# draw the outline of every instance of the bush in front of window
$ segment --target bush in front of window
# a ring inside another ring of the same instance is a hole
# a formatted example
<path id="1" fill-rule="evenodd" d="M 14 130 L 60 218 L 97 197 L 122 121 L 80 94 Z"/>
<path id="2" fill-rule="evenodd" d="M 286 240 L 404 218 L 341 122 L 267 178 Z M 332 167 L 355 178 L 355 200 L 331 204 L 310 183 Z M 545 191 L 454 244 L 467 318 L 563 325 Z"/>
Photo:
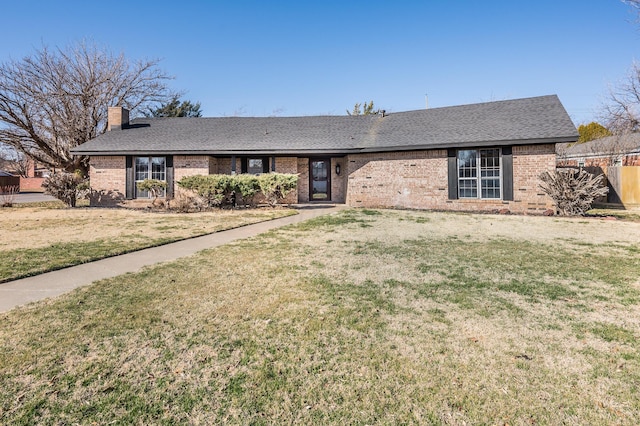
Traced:
<path id="1" fill-rule="evenodd" d="M 269 173 L 256 176 L 251 174 L 231 175 L 216 174 L 212 175 L 195 175 L 186 177 L 177 182 L 180 187 L 194 192 L 206 200 L 208 207 L 221 207 L 229 205 L 234 207 L 238 197 L 242 197 L 243 204 L 254 205 L 254 197 L 262 193 L 269 204 L 275 206 L 280 199 L 284 199 L 297 185 L 297 175 L 293 174 Z"/>
<path id="2" fill-rule="evenodd" d="M 137 187 L 139 191 L 147 191 L 153 198 L 152 205 L 156 206 L 155 205 L 157 200 L 159 196 L 163 194 L 167 187 L 167 182 L 165 181 L 154 179 L 146 179 L 137 183 Z"/>
<path id="3" fill-rule="evenodd" d="M 604 175 L 600 175 L 596 176 L 583 170 L 569 168 L 567 169 L 557 169 L 552 172 L 546 171 L 539 176 L 543 183 L 540 186 L 544 193 L 551 197 L 555 203 L 559 214 L 565 216 L 582 216 L 590 209 L 593 203 L 597 198 L 605 196 L 609 190 L 604 184 Z"/>

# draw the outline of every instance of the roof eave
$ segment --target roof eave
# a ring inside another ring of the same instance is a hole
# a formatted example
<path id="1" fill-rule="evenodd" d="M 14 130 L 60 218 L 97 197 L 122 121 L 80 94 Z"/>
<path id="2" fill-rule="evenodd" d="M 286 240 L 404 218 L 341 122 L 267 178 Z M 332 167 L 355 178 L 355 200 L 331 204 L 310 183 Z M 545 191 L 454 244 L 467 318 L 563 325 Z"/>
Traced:
<path id="1" fill-rule="evenodd" d="M 137 155 L 211 155 L 215 156 L 250 155 L 275 156 L 297 156 L 343 155 L 361 153 L 400 151 L 430 150 L 435 149 L 464 148 L 492 146 L 529 145 L 549 144 L 574 142 L 578 139 L 577 135 L 548 138 L 503 140 L 492 140 L 449 143 L 422 144 L 395 146 L 380 146 L 322 149 L 295 149 L 235 150 L 172 150 L 168 149 L 158 150 L 80 150 L 76 149 L 71 151 L 73 155 L 98 156 Z"/>

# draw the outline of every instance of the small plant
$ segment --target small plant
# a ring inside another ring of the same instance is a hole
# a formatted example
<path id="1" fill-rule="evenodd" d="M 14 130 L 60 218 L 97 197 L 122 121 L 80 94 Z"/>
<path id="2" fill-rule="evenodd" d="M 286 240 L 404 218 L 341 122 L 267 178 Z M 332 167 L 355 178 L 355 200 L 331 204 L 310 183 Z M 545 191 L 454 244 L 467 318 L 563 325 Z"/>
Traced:
<path id="1" fill-rule="evenodd" d="M 9 185 L 0 187 L 0 207 L 12 207 L 15 200 L 15 196 L 19 193 L 19 186 L 15 185 Z"/>
<path id="2" fill-rule="evenodd" d="M 57 172 L 46 178 L 42 186 L 45 190 L 45 193 L 49 194 L 62 201 L 69 207 L 75 207 L 79 191 L 84 191 L 84 185 L 87 181 L 87 180 L 79 169 L 75 173 L 63 172 Z"/>
<path id="3" fill-rule="evenodd" d="M 155 206 L 158 198 L 162 194 L 163 194 L 167 187 L 167 183 L 164 181 L 153 179 L 146 179 L 137 183 L 138 190 L 142 191 L 146 191 L 153 197 L 152 206 Z"/>
<path id="4" fill-rule="evenodd" d="M 553 172 L 546 171 L 539 176 L 543 183 L 540 186 L 544 193 L 551 197 L 555 203 L 559 214 L 565 216 L 571 216 L 584 215 L 591 207 L 595 199 L 606 195 L 608 191 L 607 187 L 603 185 L 604 177 L 603 175 L 596 176 L 583 170 L 573 169 L 558 169 Z"/>

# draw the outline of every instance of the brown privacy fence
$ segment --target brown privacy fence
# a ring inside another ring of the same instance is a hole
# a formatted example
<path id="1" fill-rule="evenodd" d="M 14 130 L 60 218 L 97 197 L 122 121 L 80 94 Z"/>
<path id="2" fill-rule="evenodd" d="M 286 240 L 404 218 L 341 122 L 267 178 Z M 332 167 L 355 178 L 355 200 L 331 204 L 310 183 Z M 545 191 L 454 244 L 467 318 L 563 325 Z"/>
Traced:
<path id="1" fill-rule="evenodd" d="M 20 178 L 16 176 L 0 176 L 0 192 L 3 192 L 3 188 L 8 187 L 19 187 L 20 183 Z"/>
<path id="2" fill-rule="evenodd" d="M 607 172 L 607 177 L 609 189 L 608 200 L 609 203 L 621 204 L 626 207 L 636 207 L 640 206 L 640 166 L 609 166 Z"/>

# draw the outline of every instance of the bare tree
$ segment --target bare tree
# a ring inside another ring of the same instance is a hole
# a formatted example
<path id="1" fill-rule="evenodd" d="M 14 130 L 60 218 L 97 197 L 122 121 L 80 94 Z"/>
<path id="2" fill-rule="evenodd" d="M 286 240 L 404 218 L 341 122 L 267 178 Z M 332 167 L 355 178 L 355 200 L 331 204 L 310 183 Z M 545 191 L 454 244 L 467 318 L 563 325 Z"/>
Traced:
<path id="1" fill-rule="evenodd" d="M 603 119 L 606 120 L 607 126 L 610 131 L 615 134 L 622 134 L 632 132 L 640 131 L 640 64 L 634 63 L 625 80 L 609 90 L 608 102 L 603 106 Z"/>
<path id="2" fill-rule="evenodd" d="M 602 118 L 606 121 L 608 129 L 615 134 L 624 134 L 630 132 L 635 132 L 640 130 L 640 65 L 634 62 L 631 67 L 626 78 L 620 83 L 609 89 L 609 94 L 607 102 L 603 107 Z M 631 6 L 637 13 L 638 19 L 636 23 L 640 24 L 640 0 L 622 0 L 622 2 Z"/>
<path id="3" fill-rule="evenodd" d="M 108 106 L 123 106 L 131 110 L 132 114 L 171 99 L 166 83 L 171 77 L 157 68 L 159 60 L 145 60 L 133 63 L 126 59 L 123 54 L 113 55 L 103 48 L 84 43 L 78 43 L 66 49 L 43 47 L 32 55 L 18 61 L 13 60 L 0 64 L 0 143 L 5 143 L 33 160 L 51 168 L 60 168 L 70 171 L 78 169 L 86 170 L 86 158 L 70 155 L 70 149 L 98 136 L 106 130 Z"/>
<path id="4" fill-rule="evenodd" d="M 29 177 L 29 172 L 32 163 L 25 155 L 21 154 L 11 147 L 0 149 L 0 167 L 4 168 L 19 176 L 26 178 Z"/>

